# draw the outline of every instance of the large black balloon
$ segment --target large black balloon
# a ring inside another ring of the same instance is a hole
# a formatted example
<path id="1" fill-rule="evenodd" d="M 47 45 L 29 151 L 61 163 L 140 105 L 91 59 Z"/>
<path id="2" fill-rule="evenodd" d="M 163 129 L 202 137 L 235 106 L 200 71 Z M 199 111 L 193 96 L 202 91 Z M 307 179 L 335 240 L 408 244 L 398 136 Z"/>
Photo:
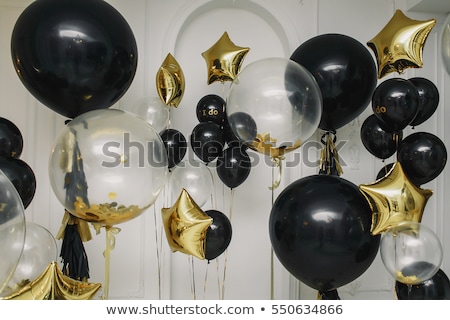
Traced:
<path id="1" fill-rule="evenodd" d="M 16 125 L 11 121 L 5 118 L 0 117 L 0 156 L 7 157 L 20 158 L 23 150 L 23 137 L 20 131 Z"/>
<path id="2" fill-rule="evenodd" d="M 32 3 L 23 11 L 17 20 L 12 33 L 11 42 L 11 52 L 13 63 L 19 77 L 26 88 L 33 96 L 50 109 L 68 118 L 73 118 L 85 112 L 96 109 L 108 108 L 121 98 L 131 84 L 136 71 L 138 50 L 134 35 L 128 23 L 118 11 L 105 1 L 101 0 L 39 0 Z"/>
<path id="3" fill-rule="evenodd" d="M 370 153 L 378 158 L 382 159 L 386 159 L 394 154 L 397 150 L 398 145 L 403 137 L 403 132 L 399 131 L 395 133 L 387 132 L 382 128 L 380 126 L 378 118 L 373 114 L 366 118 L 362 125 L 360 129 L 360 134 L 361 140 L 364 146 Z"/>
<path id="4" fill-rule="evenodd" d="M 172 168 L 182 161 L 187 151 L 187 143 L 186 139 L 183 134 L 179 131 L 175 129 L 164 129 L 160 134 L 162 140 L 166 150 L 168 159 L 168 168 L 170 169 Z"/>
<path id="5" fill-rule="evenodd" d="M 372 236 L 370 232 L 372 217 L 372 212 L 368 203 L 356 185 L 340 177 L 328 175 L 312 175 L 297 180 L 284 189 L 277 198 L 272 208 L 269 221 L 269 230 L 270 238 L 274 251 L 282 265 L 294 276 L 307 285 L 322 292 L 338 288 L 354 280 L 364 273 L 372 263 L 377 254 L 381 236 Z"/>
<path id="6" fill-rule="evenodd" d="M 205 245 L 205 257 L 208 261 L 214 259 L 223 253 L 228 247 L 231 241 L 232 235 L 232 228 L 231 223 L 229 219 L 226 215 L 221 212 L 217 210 L 206 210 L 205 213 L 212 218 L 212 223 L 208 228 L 206 232 Z"/>
<path id="7" fill-rule="evenodd" d="M 401 164 L 406 176 L 417 186 L 419 186 L 436 178 L 444 169 L 447 161 L 447 151 L 445 145 L 442 140 L 433 134 L 426 132 L 415 132 L 402 140 L 399 146 L 397 154 L 397 159 Z"/>
<path id="8" fill-rule="evenodd" d="M 237 146 L 233 146 L 225 149 L 221 155 L 217 159 L 216 169 L 218 176 L 223 183 L 232 189 L 237 187 L 243 183 L 248 177 L 250 173 L 251 169 L 251 161 L 249 156 L 244 147 Z"/>
<path id="9" fill-rule="evenodd" d="M 220 154 L 222 154 L 225 142 L 223 135 L 222 129 L 217 123 L 209 122 L 201 122 L 195 126 L 192 132 L 190 139 L 191 146 L 194 152 L 201 160 L 207 164 L 212 161 L 216 159 Z"/>
<path id="10" fill-rule="evenodd" d="M 368 106 L 377 82 L 377 69 L 372 55 L 362 43 L 348 36 L 340 34 L 325 34 L 311 38 L 299 46 L 292 54 L 290 59 L 300 64 L 310 71 L 315 78 L 321 90 L 323 101 L 323 113 L 318 127 L 323 130 L 333 131 L 347 124 L 361 114 Z"/>
<path id="11" fill-rule="evenodd" d="M 421 77 L 415 77 L 409 79 L 414 85 L 417 89 L 419 96 L 418 112 L 416 116 L 410 124 L 412 126 L 416 126 L 423 123 L 427 120 L 433 115 L 437 108 L 439 103 L 439 92 L 436 86 L 433 82 L 428 79 Z"/>
<path id="12" fill-rule="evenodd" d="M 379 119 L 381 127 L 387 131 L 394 132 L 402 130 L 410 124 L 416 116 L 418 112 L 419 102 L 419 94 L 416 88 L 412 82 L 408 80 L 400 78 L 391 78 L 379 84 L 374 91 L 372 99 L 372 109 L 377 118 Z"/>
<path id="13" fill-rule="evenodd" d="M 34 173 L 32 169 L 26 162 L 22 160 L 17 158 L 8 157 L 0 157 L 0 168 L 12 183 L 16 189 L 22 201 L 24 208 L 28 207 L 34 197 L 36 189 L 36 178 Z"/>
<path id="14" fill-rule="evenodd" d="M 226 116 L 225 111 L 225 106 L 226 104 L 224 99 L 217 95 L 210 94 L 201 98 L 197 104 L 196 110 L 197 118 L 200 122 L 210 121 L 216 123 L 221 126 L 223 125 Z"/>
<path id="15" fill-rule="evenodd" d="M 442 269 L 439 269 L 437 273 L 431 278 L 419 284 L 413 285 L 409 285 L 396 281 L 395 286 L 395 292 L 398 300 L 450 300 L 450 280 Z"/>

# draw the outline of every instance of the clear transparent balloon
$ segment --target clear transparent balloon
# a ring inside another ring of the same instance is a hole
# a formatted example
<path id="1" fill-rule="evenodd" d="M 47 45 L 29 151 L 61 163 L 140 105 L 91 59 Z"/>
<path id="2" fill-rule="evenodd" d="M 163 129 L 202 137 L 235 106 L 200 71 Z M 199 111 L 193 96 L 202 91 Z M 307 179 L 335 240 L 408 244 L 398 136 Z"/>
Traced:
<path id="1" fill-rule="evenodd" d="M 442 263 L 443 253 L 442 247 L 439 239 L 435 233 L 427 226 L 417 222 L 404 222 L 396 226 L 391 228 L 382 235 L 380 246 L 380 252 L 383 263 L 389 273 L 393 276 L 396 281 L 411 285 L 418 284 L 432 277 L 439 269 Z"/>
<path id="2" fill-rule="evenodd" d="M 282 58 L 266 58 L 252 63 L 245 67 L 233 81 L 227 99 L 226 111 L 230 126 L 236 137 L 251 147 L 255 138 L 255 134 L 268 137 L 266 142 L 274 148 L 290 148 L 295 149 L 311 137 L 318 127 L 322 113 L 322 98 L 319 86 L 313 76 L 307 69 L 291 60 Z"/>
<path id="3" fill-rule="evenodd" d="M 206 165 L 196 160 L 191 159 L 180 162 L 177 166 L 175 166 L 172 170 L 169 184 L 172 204 L 174 203 L 180 195 L 184 188 L 199 207 L 201 207 L 206 204 L 211 197 L 213 188 L 213 180 L 211 171 Z"/>
<path id="4" fill-rule="evenodd" d="M 169 120 L 170 112 L 170 108 L 162 102 L 160 98 L 158 97 L 145 96 L 140 98 L 129 104 L 125 104 L 122 108 L 123 110 L 137 115 L 141 117 L 151 125 L 158 133 L 167 128 Z"/>
<path id="5" fill-rule="evenodd" d="M 141 214 L 156 201 L 166 181 L 168 169 L 167 156 L 164 145 L 159 135 L 150 124 L 138 116 L 122 110 L 110 109 L 103 109 L 88 112 L 81 115 L 69 122 L 56 139 L 49 161 L 49 173 L 52 188 L 58 199 L 65 208 L 74 215 L 90 222 L 105 225 L 112 225 L 130 220 Z"/>
<path id="6" fill-rule="evenodd" d="M 49 264 L 57 260 L 58 256 L 56 240 L 50 232 L 49 230 L 36 223 L 30 222 L 26 222 L 26 236 L 23 251 L 15 271 L 9 283 L 8 289 L 11 290 L 11 293 L 20 288 L 21 284 L 34 280 L 45 271 Z"/>
<path id="7" fill-rule="evenodd" d="M 2 294 L 16 269 L 18 263 L 23 250 L 25 239 L 26 229 L 25 214 L 23 204 L 21 199 L 13 184 L 0 169 L 0 186 L 2 191 L 0 194 L 0 206 L 1 204 L 0 216 L 0 295 Z"/>

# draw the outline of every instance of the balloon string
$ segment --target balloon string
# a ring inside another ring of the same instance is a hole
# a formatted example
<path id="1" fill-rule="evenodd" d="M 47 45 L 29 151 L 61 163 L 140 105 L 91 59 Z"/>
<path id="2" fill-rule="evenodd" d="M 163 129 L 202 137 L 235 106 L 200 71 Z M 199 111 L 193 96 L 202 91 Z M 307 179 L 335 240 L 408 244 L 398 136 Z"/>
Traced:
<path id="1" fill-rule="evenodd" d="M 274 301 L 274 253 L 273 248 L 271 245 L 270 260 L 270 299 Z M 271 207 L 273 207 L 275 199 L 274 188 L 270 188 L 271 192 Z M 272 167 L 272 185 L 274 185 L 274 171 L 275 167 Z M 281 177 L 281 165 L 280 163 L 279 170 L 279 174 Z"/>
<path id="2" fill-rule="evenodd" d="M 218 292 L 219 301 L 221 298 L 221 293 L 222 289 L 221 291 L 222 285 L 221 287 L 221 282 L 220 278 L 219 273 L 220 266 L 219 259 L 216 258 L 215 261 L 216 259 L 216 268 L 217 276 Z"/>
<path id="3" fill-rule="evenodd" d="M 158 284 L 158 297 L 160 301 L 162 296 L 161 291 L 161 266 L 160 249 L 158 235 L 157 219 L 156 214 L 156 208 L 157 207 L 153 206 L 154 210 L 153 209 L 154 222 L 155 238 L 155 242 L 157 260 L 157 264 Z"/>
<path id="4" fill-rule="evenodd" d="M 209 262 L 208 260 L 205 272 L 204 284 L 203 289 L 204 289 L 203 296 L 204 301 L 206 298 L 206 289 L 207 285 L 208 273 Z"/>
<path id="5" fill-rule="evenodd" d="M 189 269 L 191 277 L 191 295 L 193 300 L 196 300 L 195 283 L 194 268 L 194 264 L 193 257 L 194 256 L 190 255 L 188 256 L 188 260 L 190 267 Z"/>
<path id="6" fill-rule="evenodd" d="M 109 226 L 105 226 L 106 236 L 106 248 L 103 254 L 105 259 L 104 285 L 104 292 L 102 298 L 104 300 L 108 300 L 109 292 L 110 267 L 110 255 L 112 250 L 114 250 L 115 246 L 115 235 L 119 233 L 121 230 L 120 228 Z"/>
<path id="7" fill-rule="evenodd" d="M 227 267 L 228 255 L 228 247 L 225 251 L 224 256 L 223 279 L 222 277 L 222 295 L 221 299 L 223 300 L 225 296 L 225 283 Z M 235 189 L 231 187 L 230 192 L 230 200 L 229 219 L 231 223 L 232 218 L 234 202 Z"/>

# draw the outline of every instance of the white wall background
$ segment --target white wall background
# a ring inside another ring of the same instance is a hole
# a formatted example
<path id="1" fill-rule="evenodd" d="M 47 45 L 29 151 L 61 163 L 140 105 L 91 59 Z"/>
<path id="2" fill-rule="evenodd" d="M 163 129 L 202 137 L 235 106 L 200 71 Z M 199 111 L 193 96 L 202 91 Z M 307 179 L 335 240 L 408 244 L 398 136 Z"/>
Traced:
<path id="1" fill-rule="evenodd" d="M 115 108 L 123 107 L 145 96 L 157 96 L 155 75 L 163 60 L 169 52 L 173 54 L 185 72 L 186 92 L 179 107 L 171 113 L 172 126 L 188 137 L 197 122 L 195 111 L 198 100 L 207 94 L 214 93 L 223 96 L 227 89 L 217 82 L 207 86 L 205 61 L 201 55 L 227 31 L 232 41 L 237 45 L 252 48 L 243 63 L 243 67 L 251 62 L 268 57 L 288 57 L 304 41 L 316 35 L 327 33 L 341 33 L 353 37 L 364 44 L 380 31 L 398 8 L 411 18 L 421 20 L 436 18 L 437 23 L 428 38 L 424 51 L 424 67 L 420 69 L 408 69 L 401 77 L 421 76 L 433 80 L 440 92 L 440 104 L 435 115 L 420 126 L 420 130 L 427 131 L 437 135 L 445 142 L 450 139 L 450 131 L 445 124 L 450 115 L 445 112 L 445 105 L 450 103 L 450 78 L 443 68 L 440 53 L 440 31 L 448 11 L 433 11 L 433 6 L 424 6 L 426 10 L 407 10 L 417 3 L 439 4 L 439 1 L 303 0 L 188 0 L 109 0 L 111 4 L 120 11 L 131 25 L 138 43 L 139 55 L 138 69 L 133 84 Z M 220 290 L 225 289 L 224 299 L 315 299 L 316 292 L 292 279 L 276 259 L 272 269 L 268 222 L 271 205 L 271 192 L 272 168 L 262 161 L 252 171 L 245 183 L 235 189 L 234 198 L 215 175 L 216 189 L 203 210 L 215 208 L 229 215 L 232 211 L 233 237 L 225 259 L 224 255 L 209 264 L 178 252 L 172 253 L 167 245 L 161 228 L 160 208 L 171 206 L 171 200 L 165 191 L 152 208 L 138 218 L 118 226 L 122 230 L 116 237 L 116 246 L 111 255 L 110 299 L 218 299 Z M 21 158 L 31 166 L 36 174 L 37 188 L 33 201 L 26 211 L 27 219 L 45 226 L 56 236 L 64 211 L 52 192 L 48 176 L 48 160 L 54 139 L 64 125 L 64 119 L 36 101 L 24 88 L 13 69 L 10 53 L 10 34 L 17 18 L 31 0 L 0 0 L 0 115 L 14 122 L 22 132 L 24 139 L 24 150 Z M 370 107 L 359 118 L 337 131 L 338 140 L 349 141 L 339 153 L 348 165 L 341 176 L 357 184 L 371 182 L 384 164 L 366 151 L 359 138 L 360 125 L 371 112 Z M 422 222 L 432 228 L 440 238 L 444 248 L 443 270 L 450 275 L 450 267 L 448 227 L 450 223 L 445 197 L 450 189 L 450 177 L 448 167 L 438 178 L 424 186 L 435 192 L 426 207 Z M 357 280 L 338 290 L 342 299 L 394 299 L 393 282 L 378 256 L 371 267 Z M 85 243 L 91 270 L 91 282 L 103 282 L 104 264 L 105 234 L 94 235 L 94 239 Z M 275 192 L 275 196 L 289 183 L 297 179 L 317 172 L 317 167 L 304 164 L 284 170 L 282 184 Z M 309 162 L 318 160 L 318 152 L 313 151 L 305 156 Z M 224 266 L 226 266 L 226 278 L 223 283 Z"/>

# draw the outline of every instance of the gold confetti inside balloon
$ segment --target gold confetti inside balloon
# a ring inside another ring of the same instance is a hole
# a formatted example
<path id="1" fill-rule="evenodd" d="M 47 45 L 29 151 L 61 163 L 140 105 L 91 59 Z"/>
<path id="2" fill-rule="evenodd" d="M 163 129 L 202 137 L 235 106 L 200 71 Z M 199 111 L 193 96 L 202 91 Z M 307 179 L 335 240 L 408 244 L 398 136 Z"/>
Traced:
<path id="1" fill-rule="evenodd" d="M 414 185 L 406 176 L 400 163 L 396 162 L 390 170 L 387 175 L 371 184 L 362 184 L 358 187 L 369 203 L 373 211 L 371 233 L 375 235 L 382 233 L 399 224 L 406 221 L 421 222 L 422 217 L 425 206 L 432 194 L 432 190 L 422 189 Z"/>
<path id="2" fill-rule="evenodd" d="M 436 19 L 432 19 L 423 21 L 415 20 L 408 18 L 401 10 L 397 10 L 392 18 L 378 34 L 374 38 L 367 42 L 367 45 L 374 51 L 378 66 L 378 77 L 379 79 L 392 72 L 403 73 L 406 68 L 420 68 L 424 65 L 422 59 L 423 53 L 423 49 L 427 38 L 430 32 L 436 23 Z"/>
<path id="3" fill-rule="evenodd" d="M 148 122 L 136 115 L 118 109 L 103 109 L 87 112 L 70 121 L 58 136 L 54 144 L 49 163 L 49 173 L 52 187 L 55 194 L 68 212 L 81 219 L 104 226 L 110 226 L 130 220 L 140 215 L 155 202 L 166 181 L 168 169 L 167 156 L 164 145 L 159 135 Z"/>
<path id="4" fill-rule="evenodd" d="M 162 217 L 165 231 L 168 243 L 173 252 L 178 251 L 190 255 L 192 255 L 200 259 L 205 259 L 205 245 L 206 231 L 212 223 L 212 218 L 202 211 L 200 208 L 185 189 L 183 189 L 174 205 L 170 208 L 162 208 Z"/>
<path id="5" fill-rule="evenodd" d="M 218 81 L 222 82 L 229 81 L 233 81 L 240 70 L 243 61 L 250 49 L 251 48 L 237 46 L 231 41 L 227 32 L 224 32 L 220 39 L 212 46 L 207 50 L 202 53 L 202 55 L 206 62 L 208 71 L 207 81 L 208 85 Z"/>
<path id="6" fill-rule="evenodd" d="M 183 97 L 185 90 L 185 80 L 183 72 L 181 67 L 176 59 L 169 53 L 166 57 L 159 69 L 156 76 L 156 81 L 157 91 L 159 96 L 161 100 L 165 105 L 170 106 L 178 107 Z"/>

